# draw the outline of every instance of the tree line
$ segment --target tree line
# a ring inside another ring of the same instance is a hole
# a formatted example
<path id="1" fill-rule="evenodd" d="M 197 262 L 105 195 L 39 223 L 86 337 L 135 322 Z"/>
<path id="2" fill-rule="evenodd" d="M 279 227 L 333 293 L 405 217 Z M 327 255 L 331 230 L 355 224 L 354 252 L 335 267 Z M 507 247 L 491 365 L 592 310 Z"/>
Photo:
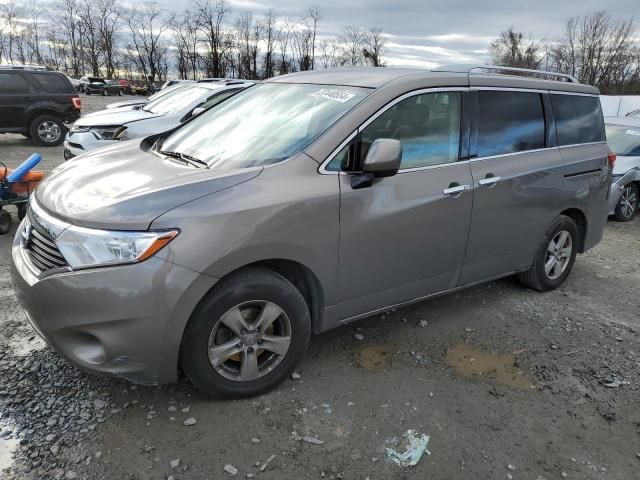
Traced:
<path id="1" fill-rule="evenodd" d="M 501 33 L 498 39 L 491 44 L 491 58 L 493 64 L 507 66 L 534 69 L 540 69 L 569 74 L 577 78 L 580 82 L 598 87 L 603 94 L 640 94 L 640 42 L 638 42 L 638 30 L 632 18 L 621 20 L 614 20 L 604 9 L 589 14 L 573 17 L 566 22 L 560 35 L 553 39 L 535 40 L 511 27 Z"/>
<path id="2" fill-rule="evenodd" d="M 222 77 L 260 79 L 298 71 L 349 65 L 384 66 L 385 38 L 381 29 L 352 25 L 344 26 L 340 35 L 326 37 L 318 34 L 322 16 L 318 8 L 310 7 L 298 18 L 280 18 L 273 9 L 260 17 L 250 12 L 234 12 L 227 0 L 194 0 L 184 11 L 176 12 L 161 8 L 157 3 L 145 3 L 143 7 L 127 6 L 115 0 L 30 0 L 17 2 L 13 0 L 0 6 L 0 63 L 41 64 L 77 78 L 86 75 L 154 81 L 165 81 L 170 72 L 182 79 L 195 79 L 205 77 Z"/>

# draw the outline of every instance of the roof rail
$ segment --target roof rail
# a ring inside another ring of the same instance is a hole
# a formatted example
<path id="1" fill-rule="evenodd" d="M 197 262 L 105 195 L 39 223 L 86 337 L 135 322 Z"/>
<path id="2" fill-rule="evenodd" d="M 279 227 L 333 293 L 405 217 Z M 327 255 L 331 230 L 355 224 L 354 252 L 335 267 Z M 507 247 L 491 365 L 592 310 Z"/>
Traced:
<path id="1" fill-rule="evenodd" d="M 30 70 L 28 69 L 35 70 L 45 70 L 49 69 L 46 66 L 40 65 L 15 64 L 0 64 L 0 69 L 15 69 Z"/>
<path id="2" fill-rule="evenodd" d="M 433 71 L 465 73 L 471 74 L 478 70 L 483 70 L 491 72 L 507 72 L 524 73 L 547 77 L 554 77 L 562 81 L 566 81 L 572 83 L 580 83 L 578 79 L 571 75 L 555 72 L 514 67 L 489 65 L 446 65 L 435 68 Z"/>

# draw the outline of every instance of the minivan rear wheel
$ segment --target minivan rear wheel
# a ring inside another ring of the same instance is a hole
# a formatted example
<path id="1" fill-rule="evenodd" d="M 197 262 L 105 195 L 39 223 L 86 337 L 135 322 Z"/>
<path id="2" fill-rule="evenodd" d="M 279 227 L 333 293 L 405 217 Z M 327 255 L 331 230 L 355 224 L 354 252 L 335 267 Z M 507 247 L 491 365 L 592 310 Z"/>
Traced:
<path id="1" fill-rule="evenodd" d="M 578 240 L 578 230 L 574 220 L 562 214 L 556 219 L 539 245 L 533 265 L 528 271 L 520 273 L 518 278 L 524 285 L 539 291 L 547 291 L 559 287 L 566 279 L 570 273 L 574 263 L 577 252 Z"/>
<path id="2" fill-rule="evenodd" d="M 621 198 L 616 206 L 614 213 L 614 220 L 621 222 L 627 222 L 632 220 L 635 216 L 638 209 L 639 192 L 636 184 L 631 183 L 623 187 Z"/>
<path id="3" fill-rule="evenodd" d="M 306 302 L 295 286 L 282 276 L 268 269 L 250 268 L 233 274 L 216 285 L 207 295 L 192 315 L 183 338 L 180 363 L 184 372 L 194 386 L 205 393 L 215 397 L 232 398 L 252 396 L 268 391 L 286 379 L 304 356 L 309 342 L 311 331 L 310 315 Z"/>

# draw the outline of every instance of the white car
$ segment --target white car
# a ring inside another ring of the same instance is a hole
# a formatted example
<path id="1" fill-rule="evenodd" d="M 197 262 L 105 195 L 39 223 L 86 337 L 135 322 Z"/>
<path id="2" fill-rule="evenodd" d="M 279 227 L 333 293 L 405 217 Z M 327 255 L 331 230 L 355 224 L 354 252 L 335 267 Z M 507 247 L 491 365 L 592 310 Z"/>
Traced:
<path id="1" fill-rule="evenodd" d="M 607 142 L 609 146 L 617 156 L 613 171 L 613 181 L 611 189 L 609 204 L 609 214 L 618 221 L 626 222 L 632 220 L 638 211 L 640 184 L 640 117 L 609 117 L 605 118 Z"/>
<path id="2" fill-rule="evenodd" d="M 204 83 L 181 86 L 180 90 L 147 103 L 139 109 L 107 109 L 86 115 L 77 120 L 67 134 L 64 143 L 64 158 L 67 160 L 76 156 L 129 139 L 144 137 L 169 131 L 183 122 L 253 84 L 253 82 L 237 82 L 232 85 L 225 85 Z"/>
<path id="3" fill-rule="evenodd" d="M 130 99 L 109 104 L 104 108 L 108 109 L 114 109 L 125 108 L 129 109 L 137 107 L 139 108 L 149 103 L 175 91 L 186 86 L 193 85 L 196 81 L 184 81 L 184 82 L 172 85 L 171 87 L 164 88 L 156 93 L 148 97 L 143 97 L 137 96 Z"/>

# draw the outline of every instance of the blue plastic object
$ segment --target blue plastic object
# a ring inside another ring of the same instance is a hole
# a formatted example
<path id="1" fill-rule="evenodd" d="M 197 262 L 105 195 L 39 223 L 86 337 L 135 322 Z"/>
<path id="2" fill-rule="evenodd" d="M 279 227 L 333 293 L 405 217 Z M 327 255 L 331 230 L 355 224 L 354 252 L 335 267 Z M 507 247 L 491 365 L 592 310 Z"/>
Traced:
<path id="1" fill-rule="evenodd" d="M 40 154 L 34 153 L 27 159 L 21 164 L 12 172 L 8 175 L 6 180 L 11 183 L 20 181 L 28 172 L 40 162 L 42 158 Z"/>

